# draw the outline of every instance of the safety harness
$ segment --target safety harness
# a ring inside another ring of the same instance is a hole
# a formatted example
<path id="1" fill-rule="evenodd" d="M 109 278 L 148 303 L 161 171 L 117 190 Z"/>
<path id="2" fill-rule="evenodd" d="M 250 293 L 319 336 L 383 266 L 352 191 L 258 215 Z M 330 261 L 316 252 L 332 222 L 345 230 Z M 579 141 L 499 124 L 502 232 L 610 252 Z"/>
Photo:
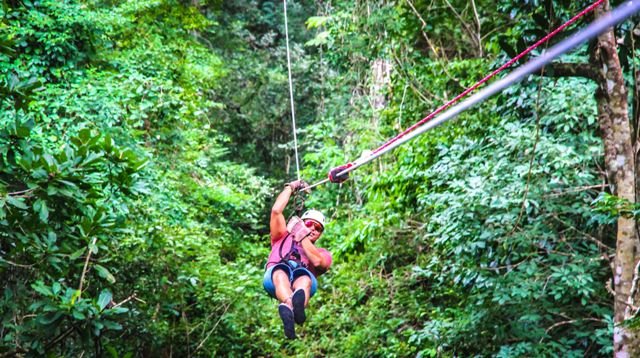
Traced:
<path id="1" fill-rule="evenodd" d="M 307 228 L 299 217 L 294 215 L 290 219 L 287 225 L 287 236 L 279 242 L 278 255 L 279 257 L 279 261 L 269 261 L 266 265 L 273 264 L 280 264 L 280 263 L 288 265 L 292 269 L 294 269 L 301 266 L 307 268 L 306 264 L 302 262 L 300 253 L 297 249 L 295 243 L 303 240 L 311 234 L 311 230 Z M 290 240 L 289 250 L 283 255 L 283 248 L 287 242 L 287 240 Z"/>

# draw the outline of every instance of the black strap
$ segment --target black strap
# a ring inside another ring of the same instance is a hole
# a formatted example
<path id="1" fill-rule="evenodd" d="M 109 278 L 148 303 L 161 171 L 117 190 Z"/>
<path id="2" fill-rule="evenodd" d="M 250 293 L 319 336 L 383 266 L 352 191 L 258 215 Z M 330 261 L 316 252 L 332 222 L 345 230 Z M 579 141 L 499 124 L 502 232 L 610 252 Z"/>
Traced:
<path id="1" fill-rule="evenodd" d="M 287 239 L 292 235 L 289 232 L 286 237 L 282 240 L 280 244 L 279 251 L 280 261 L 276 262 L 271 261 L 266 264 L 267 266 L 272 263 L 276 264 L 281 263 L 288 264 L 286 265 L 290 266 L 288 262 L 291 260 L 291 255 L 294 251 L 295 241 L 291 238 L 291 244 L 289 250 L 284 257 L 282 253 L 282 248 L 285 244 Z M 307 266 L 299 259 L 295 260 L 292 260 L 302 266 L 305 267 Z M 302 238 L 300 242 L 309 236 L 312 233 L 310 232 Z"/>
<path id="2" fill-rule="evenodd" d="M 295 241 L 291 240 L 291 245 L 289 249 L 289 252 L 285 255 L 287 256 L 283 256 L 282 251 L 282 249 L 287 240 L 291 235 L 291 233 L 287 233 L 287 235 L 285 238 L 281 240 L 278 253 L 279 253 L 280 259 L 279 261 L 275 262 L 271 261 L 267 262 L 267 266 L 272 263 L 276 264 L 281 263 L 289 264 L 288 263 L 288 261 L 291 254 L 293 250 L 294 242 Z"/>

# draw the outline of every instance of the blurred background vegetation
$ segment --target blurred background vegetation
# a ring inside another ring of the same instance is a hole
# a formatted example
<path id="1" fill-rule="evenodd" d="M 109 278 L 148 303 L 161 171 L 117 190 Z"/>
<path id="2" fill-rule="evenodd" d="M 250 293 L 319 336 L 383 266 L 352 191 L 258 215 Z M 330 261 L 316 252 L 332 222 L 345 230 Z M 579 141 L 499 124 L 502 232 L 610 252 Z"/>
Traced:
<path id="1" fill-rule="evenodd" d="M 532 77 L 354 174 L 348 183 L 319 187 L 306 202 L 331 218 L 320 244 L 334 253 L 334 266 L 321 280 L 300 339 L 290 342 L 284 339 L 274 303 L 262 292 L 261 279 L 269 248 L 267 215 L 275 195 L 295 175 L 288 97 L 282 2 L 252 0 L 3 0 L 0 10 L 0 296 L 0 356 L 98 356 L 123 357 L 256 356 L 442 357 L 453 356 L 611 356 L 613 298 L 607 289 L 619 207 L 605 185 L 602 144 L 596 122 L 595 84 L 583 78 Z M 293 72 L 304 178 L 311 182 L 417 121 L 591 2 L 557 0 L 477 0 L 329 1 L 289 1 Z M 624 69 L 632 89 L 636 64 L 633 23 L 621 26 Z M 588 44 L 568 57 L 576 62 L 588 58 Z M 581 20 L 561 37 L 592 20 L 592 16 Z"/>

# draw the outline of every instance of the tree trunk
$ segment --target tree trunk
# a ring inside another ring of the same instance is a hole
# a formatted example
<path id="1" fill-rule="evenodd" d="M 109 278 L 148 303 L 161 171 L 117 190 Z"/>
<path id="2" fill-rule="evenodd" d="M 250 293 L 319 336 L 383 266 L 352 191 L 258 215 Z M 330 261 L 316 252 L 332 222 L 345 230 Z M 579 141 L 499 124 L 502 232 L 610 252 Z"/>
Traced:
<path id="1" fill-rule="evenodd" d="M 598 119 L 603 135 L 607 175 L 612 181 L 612 190 L 615 195 L 631 203 L 635 203 L 635 163 L 632 145 L 632 135 L 628 113 L 627 91 L 617 51 L 617 46 L 613 29 L 609 29 L 598 37 L 594 58 L 601 74 L 596 98 L 598 102 Z M 615 300 L 614 307 L 614 356 L 627 358 L 640 356 L 640 335 L 636 332 L 620 325 L 635 314 L 634 308 L 637 291 L 636 267 L 638 260 L 638 239 L 633 218 L 621 216 L 617 223 L 616 254 L 614 265 Z M 609 2 L 605 1 L 604 5 L 596 8 L 596 18 L 601 17 L 609 11 Z"/>
<path id="2" fill-rule="evenodd" d="M 371 65 L 371 73 L 372 71 L 371 82 L 369 100 L 374 111 L 372 124 L 374 128 L 377 128 L 380 112 L 387 107 L 387 99 L 384 91 L 391 81 L 391 74 L 392 66 L 389 60 L 376 59 Z"/>

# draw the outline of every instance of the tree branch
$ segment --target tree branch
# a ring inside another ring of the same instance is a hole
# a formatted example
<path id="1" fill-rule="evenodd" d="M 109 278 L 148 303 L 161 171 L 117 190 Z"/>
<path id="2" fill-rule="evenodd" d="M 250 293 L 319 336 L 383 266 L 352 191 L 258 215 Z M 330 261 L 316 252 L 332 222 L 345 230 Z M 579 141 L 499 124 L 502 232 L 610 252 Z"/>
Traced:
<path id="1" fill-rule="evenodd" d="M 424 30 L 427 26 L 426 22 L 410 0 L 405 0 L 409 5 L 413 12 L 418 18 L 419 20 L 422 24 L 421 32 L 428 45 L 433 52 L 436 57 L 438 56 L 438 52 L 432 42 L 426 34 Z"/>
<path id="2" fill-rule="evenodd" d="M 471 39 L 471 42 L 475 44 L 474 45 L 478 47 L 478 53 L 479 57 L 482 57 L 482 50 L 480 42 L 479 43 L 480 36 L 474 32 L 461 16 L 455 9 L 448 0 L 444 0 L 447 5 L 449 8 L 459 20 L 463 27 L 469 35 Z"/>
<path id="3" fill-rule="evenodd" d="M 112 308 L 116 308 L 119 307 L 133 299 L 136 299 L 137 294 L 135 292 L 134 294 L 130 296 L 124 300 L 119 303 L 115 304 Z"/>
<path id="4" fill-rule="evenodd" d="M 205 338 L 201 341 L 193 352 L 194 354 L 199 350 L 200 350 L 211 335 L 215 330 L 219 324 L 229 308 L 231 304 L 232 303 L 228 303 L 225 308 L 223 312 L 220 316 L 216 323 L 215 323 L 213 327 L 208 333 Z"/>
<path id="5" fill-rule="evenodd" d="M 580 234 L 584 235 L 584 237 L 595 244 L 600 248 L 608 251 L 609 252 L 616 251 L 611 247 L 605 244 L 596 238 L 580 230 L 568 223 L 559 218 L 557 214 L 552 214 L 549 216 L 555 220 L 570 229 Z"/>
<path id="6" fill-rule="evenodd" d="M 477 35 L 476 33 L 478 46 L 480 53 L 480 57 L 484 56 L 483 55 L 483 51 L 481 41 L 482 41 L 481 30 L 481 24 L 475 2 L 474 0 L 470 0 L 471 3 L 476 23 L 477 29 Z"/>
<path id="7" fill-rule="evenodd" d="M 19 264 L 15 262 L 8 260 L 4 258 L 0 257 L 0 262 L 3 262 L 16 267 L 27 269 L 32 269 L 36 264 L 27 265 L 23 264 Z"/>
<path id="8" fill-rule="evenodd" d="M 604 320 L 603 319 L 595 318 L 586 318 L 582 319 L 576 319 L 558 322 L 547 328 L 544 332 L 548 334 L 551 330 L 563 325 L 571 324 L 583 321 L 587 321 L 604 322 Z M 542 337 L 539 342 L 541 344 L 544 339 L 544 337 Z"/>
<path id="9" fill-rule="evenodd" d="M 98 238 L 94 238 L 91 245 L 88 248 L 88 252 L 86 257 L 79 285 L 78 291 L 82 294 L 83 285 L 86 273 L 87 273 L 88 265 L 91 255 L 91 246 L 95 245 Z"/>
<path id="10" fill-rule="evenodd" d="M 29 351 L 25 349 L 21 348 L 16 348 L 15 350 L 9 351 L 5 353 L 0 354 L 0 358 L 11 357 L 15 357 L 19 355 L 17 354 L 25 353 L 23 354 L 29 353 Z"/>
<path id="11" fill-rule="evenodd" d="M 536 74 L 543 76 L 552 78 L 569 77 L 580 77 L 590 79 L 599 82 L 603 80 L 598 69 L 589 63 L 552 63 L 547 65 L 539 72 Z"/>
<path id="12" fill-rule="evenodd" d="M 600 184 L 584 186 L 574 187 L 568 188 L 568 190 L 562 191 L 560 189 L 556 190 L 553 190 L 552 193 L 543 196 L 544 199 L 548 198 L 561 196 L 563 195 L 575 193 L 596 189 L 604 189 L 608 187 L 609 185 L 604 183 Z"/>
<path id="13" fill-rule="evenodd" d="M 45 345 L 45 351 L 49 350 L 52 347 L 56 345 L 63 340 L 74 331 L 74 326 L 71 326 L 65 331 L 60 334 L 55 338 L 51 341 Z"/>
<path id="14" fill-rule="evenodd" d="M 532 175 L 534 163 L 536 156 L 536 150 L 539 143 L 540 137 L 540 101 L 542 90 L 541 91 L 542 84 L 542 80 L 545 72 L 545 68 L 542 68 L 541 71 L 542 76 L 538 82 L 538 91 L 535 106 L 536 128 L 534 146 L 533 144 L 532 152 L 529 163 L 529 168 L 527 176 L 527 180 L 524 191 L 523 195 L 520 209 L 519 214 L 513 227 L 511 231 L 508 236 L 513 235 L 519 224 L 525 212 L 526 208 L 526 201 L 528 196 Z"/>
<path id="15" fill-rule="evenodd" d="M 402 64 L 394 52 L 392 50 L 392 56 L 395 62 L 400 70 L 397 72 L 400 76 L 404 78 L 414 92 L 424 104 L 428 105 L 432 105 L 433 101 L 430 100 L 424 96 L 423 92 L 428 94 L 434 98 L 441 101 L 442 99 L 435 95 L 425 90 L 424 88 L 420 89 L 416 88 L 421 84 L 416 84 L 413 78 L 411 78 L 408 72 L 403 68 Z"/>
<path id="16" fill-rule="evenodd" d="M 14 196 L 22 195 L 21 197 L 27 197 L 23 195 L 26 194 L 34 191 L 38 188 L 30 188 L 32 189 L 28 189 L 19 191 L 11 192 L 7 193 L 7 195 L 16 197 Z"/>

